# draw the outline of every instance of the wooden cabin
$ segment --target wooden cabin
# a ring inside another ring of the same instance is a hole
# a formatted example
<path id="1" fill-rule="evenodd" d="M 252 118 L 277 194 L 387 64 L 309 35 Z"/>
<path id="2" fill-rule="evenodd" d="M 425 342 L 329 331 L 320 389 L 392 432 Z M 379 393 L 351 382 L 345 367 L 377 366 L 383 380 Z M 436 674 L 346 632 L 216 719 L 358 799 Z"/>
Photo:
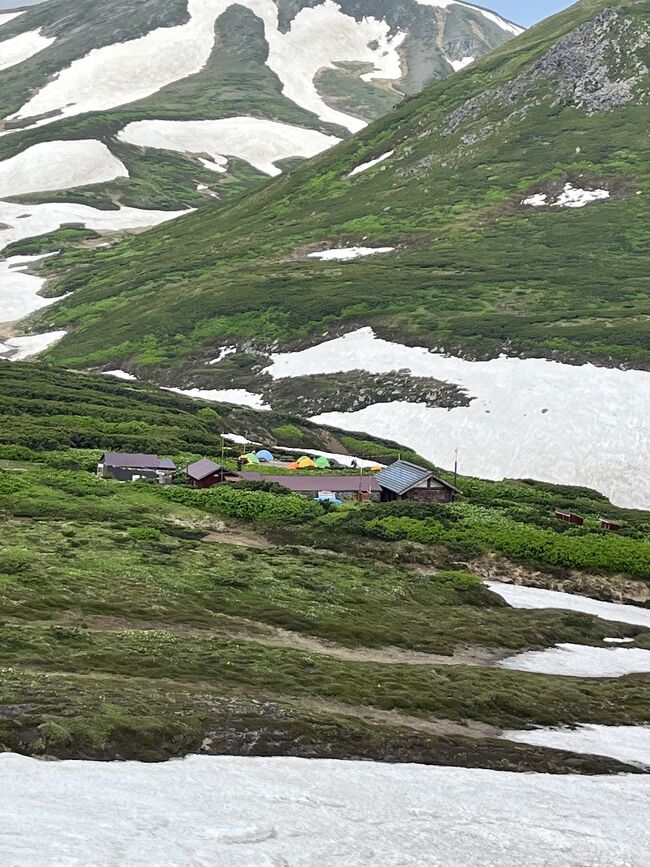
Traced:
<path id="1" fill-rule="evenodd" d="M 584 526 L 584 518 L 574 513 L 556 509 L 555 512 L 555 517 L 560 521 L 578 526 Z"/>
<path id="2" fill-rule="evenodd" d="M 381 493 L 380 497 L 382 501 L 407 500 L 428 503 L 448 503 L 453 501 L 461 492 L 458 488 L 435 475 L 432 471 L 404 460 L 399 460 L 377 473 L 374 477 L 380 487 Z"/>
<path id="3" fill-rule="evenodd" d="M 617 533 L 622 529 L 621 523 L 610 519 L 600 518 L 600 528 L 607 531 Z"/>
<path id="4" fill-rule="evenodd" d="M 189 465 L 186 469 L 187 482 L 192 488 L 203 489 L 229 481 L 235 481 L 239 479 L 239 474 L 229 470 L 214 462 L 205 458 Z"/>
<path id="5" fill-rule="evenodd" d="M 97 466 L 97 477 L 126 482 L 131 482 L 144 480 L 163 485 L 171 484 L 176 467 L 173 461 L 169 459 L 160 459 L 156 454 L 122 453 L 107 452 L 103 454 Z"/>

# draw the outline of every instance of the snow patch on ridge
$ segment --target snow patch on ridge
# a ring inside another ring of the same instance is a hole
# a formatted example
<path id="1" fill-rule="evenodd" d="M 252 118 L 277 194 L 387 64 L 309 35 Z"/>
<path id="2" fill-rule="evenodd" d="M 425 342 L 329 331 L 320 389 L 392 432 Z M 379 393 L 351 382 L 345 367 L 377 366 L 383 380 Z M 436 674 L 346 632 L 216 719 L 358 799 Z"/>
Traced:
<path id="1" fill-rule="evenodd" d="M 650 610 L 642 607 L 601 601 L 588 597 L 550 590 L 518 585 L 513 585 L 487 580 L 486 585 L 513 607 L 523 609 L 557 609 L 577 611 L 595 616 L 604 620 L 643 626 L 650 629 Z M 614 642 L 619 641 L 614 639 L 605 639 L 605 641 Z"/>
<path id="2" fill-rule="evenodd" d="M 484 362 L 474 362 L 429 351 L 423 347 L 409 347 L 376 338 L 371 328 L 365 328 L 296 353 L 276 354 L 268 371 L 276 378 L 364 370 L 375 374 L 407 369 L 416 377 L 431 377 L 458 385 L 474 397 L 469 406 L 447 410 L 404 401 L 376 404 L 352 413 L 333 412 L 317 416 L 314 422 L 370 433 L 411 447 L 438 466 L 453 467 L 455 449 L 459 448 L 459 468 L 465 474 L 489 479 L 526 478 L 597 488 L 621 506 L 650 509 L 650 419 L 646 409 L 650 404 L 650 372 L 601 368 L 591 365 L 575 366 L 539 359 L 500 358 Z"/>
<path id="3" fill-rule="evenodd" d="M 122 161 L 114 156 L 106 145 L 97 140 L 69 140 L 44 142 L 32 146 L 12 157 L 0 162 L 0 198 L 17 196 L 35 192 L 64 189 L 105 182 L 130 176 Z"/>
<path id="4" fill-rule="evenodd" d="M 277 161 L 291 157 L 310 157 L 338 143 L 340 139 L 316 131 L 279 122 L 251 117 L 234 117 L 216 120 L 186 121 L 147 120 L 130 123 L 118 135 L 119 139 L 132 145 L 165 149 L 190 154 L 209 154 L 214 161 L 215 166 L 202 159 L 204 167 L 224 171 L 227 156 L 237 157 L 248 162 L 260 171 L 272 176 L 281 175 L 281 170 L 275 165 Z"/>
<path id="5" fill-rule="evenodd" d="M 308 258 L 314 258 L 326 261 L 331 260 L 349 261 L 358 258 L 374 255 L 392 252 L 395 248 L 391 247 L 385 247 L 373 248 L 358 246 L 346 248 L 336 248 L 319 251 L 308 254 Z"/>
<path id="6" fill-rule="evenodd" d="M 0 27 L 8 23 L 12 20 L 20 16 L 25 14 L 26 10 L 12 12 L 4 13 L 0 13 Z"/>
<path id="7" fill-rule="evenodd" d="M 263 396 L 248 391 L 244 389 L 201 389 L 197 388 L 185 389 L 169 387 L 163 390 L 174 392 L 195 399 L 207 401 L 227 403 L 249 407 L 256 410 L 269 410 L 270 408 L 264 401 Z"/>
<path id="8" fill-rule="evenodd" d="M 455 72 L 457 72 L 474 62 L 476 58 L 473 56 L 466 56 L 458 60 L 447 58 L 448 63 L 452 66 Z"/>
<path id="9" fill-rule="evenodd" d="M 606 677 L 615 678 L 635 673 L 650 673 L 650 649 L 610 647 L 606 648 L 567 643 L 561 643 L 554 647 L 540 651 L 529 651 L 504 659 L 497 663 L 498 667 L 522 671 L 574 677 L 599 678 Z"/>
<path id="10" fill-rule="evenodd" d="M 45 298 L 38 294 L 45 283 L 45 279 L 24 272 L 26 268 L 31 264 L 47 258 L 44 254 L 33 256 L 15 256 L 0 262 L 0 323 L 8 323 L 19 320 L 33 312 L 56 302 L 61 298 Z"/>
<path id="11" fill-rule="evenodd" d="M 391 150 L 378 157 L 369 161 L 360 164 L 350 171 L 347 177 L 353 177 L 365 171 L 389 158 L 394 154 L 394 150 Z"/>
<path id="12" fill-rule="evenodd" d="M 22 33 L 0 43 L 0 71 L 4 70 L 23 62 L 48 47 L 56 41 L 56 37 L 47 37 L 43 35 L 43 31 L 41 29 Z"/>
<path id="13" fill-rule="evenodd" d="M 496 24 L 500 29 L 515 36 L 525 32 L 524 28 L 502 17 L 496 13 L 479 6 L 459 0 L 416 0 L 421 5 L 425 5 L 440 8 L 446 8 L 453 5 L 458 5 L 479 13 L 492 23 Z"/>
<path id="14" fill-rule="evenodd" d="M 289 864 L 293 867 L 343 864 L 347 867 L 444 865 L 450 867 L 556 867 L 569 864 L 602 867 L 640 865 L 650 846 L 647 806 L 650 795 L 650 777 L 642 775 L 587 776 L 507 773 L 477 769 L 307 759 L 191 756 L 183 760 L 159 763 L 71 761 L 46 762 L 7 753 L 0 755 L 0 808 L 3 818 L 3 854 L 12 867 L 88 864 L 100 867 L 119 864 L 176 865 L 205 864 L 235 867 Z"/>
<path id="15" fill-rule="evenodd" d="M 639 765 L 646 767 L 650 766 L 650 726 L 610 726 L 586 724 L 573 729 L 567 728 L 544 728 L 531 731 L 505 731 L 502 735 L 503 739 L 539 746 L 585 754 L 605 756 L 625 762 Z"/>

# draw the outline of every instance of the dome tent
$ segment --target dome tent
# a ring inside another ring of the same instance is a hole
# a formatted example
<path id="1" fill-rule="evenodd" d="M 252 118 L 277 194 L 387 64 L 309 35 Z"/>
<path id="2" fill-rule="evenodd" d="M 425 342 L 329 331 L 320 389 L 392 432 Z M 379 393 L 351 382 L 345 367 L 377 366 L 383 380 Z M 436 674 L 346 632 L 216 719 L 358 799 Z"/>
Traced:
<path id="1" fill-rule="evenodd" d="M 315 462 L 310 458 L 306 456 L 302 456 L 297 462 L 298 468 L 301 469 L 306 469 L 308 468 L 313 469 L 317 466 Z"/>
<path id="2" fill-rule="evenodd" d="M 263 449 L 256 452 L 256 457 L 262 462 L 270 462 L 274 460 L 273 454 L 267 449 Z"/>

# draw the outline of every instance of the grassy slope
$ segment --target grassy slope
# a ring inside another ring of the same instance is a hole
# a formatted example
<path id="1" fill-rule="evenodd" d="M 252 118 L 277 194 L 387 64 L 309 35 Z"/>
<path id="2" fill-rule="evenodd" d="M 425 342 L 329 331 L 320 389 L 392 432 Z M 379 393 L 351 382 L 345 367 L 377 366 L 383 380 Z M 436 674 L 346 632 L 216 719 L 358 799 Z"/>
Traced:
<path id="1" fill-rule="evenodd" d="M 546 646 L 560 640 L 600 644 L 604 636 L 645 636 L 641 628 L 599 622 L 583 614 L 512 610 L 470 576 L 453 573 L 427 575 L 389 562 L 399 555 L 396 544 L 377 538 L 366 548 L 331 523 L 332 518 L 306 499 L 260 493 L 194 492 L 100 481 L 89 472 L 98 453 L 68 446 L 149 448 L 164 453 L 214 453 L 220 442 L 216 432 L 223 422 L 240 431 L 265 428 L 255 413 L 218 407 L 220 416 L 187 400 L 145 387 L 30 364 L 0 365 L 0 513 L 4 528 L 0 567 L 0 744 L 29 753 L 74 756 L 159 758 L 198 750 L 204 738 L 212 738 L 214 752 L 283 753 L 480 764 L 507 769 L 610 771 L 615 763 L 465 738 L 434 719 L 478 721 L 485 736 L 503 726 L 588 721 L 631 723 L 650 719 L 645 676 L 609 681 L 580 681 L 464 665 L 408 665 L 404 654 L 419 651 L 448 656 L 477 644 L 494 653 Z M 276 539 L 277 546 L 259 550 L 199 541 L 223 520 L 235 533 L 250 532 Z M 410 558 L 453 564 L 454 550 L 413 544 Z M 471 493 L 477 500 L 505 503 L 507 485 L 487 486 Z M 588 492 L 566 490 L 562 495 L 577 505 L 587 503 Z M 298 547 L 302 543 L 339 547 L 338 555 Z M 393 662 L 371 660 L 384 647 L 392 647 Z M 625 543 L 633 547 L 643 530 L 640 522 Z"/>
<path id="2" fill-rule="evenodd" d="M 72 298 L 47 313 L 48 320 L 74 329 L 49 355 L 72 365 L 129 361 L 161 370 L 203 358 L 224 341 L 254 339 L 265 346 L 275 339 L 288 344 L 318 335 L 328 328 L 365 321 L 389 335 L 484 358 L 505 351 L 647 366 L 650 359 L 647 323 L 650 308 L 644 279 L 649 268 L 646 226 L 650 216 L 646 111 L 637 98 L 623 108 L 588 115 L 566 101 L 556 106 L 556 79 L 533 80 L 528 94 L 513 105 L 529 109 L 525 115 L 492 105 L 446 136 L 445 129 L 454 110 L 487 89 L 509 84 L 521 72 L 529 82 L 531 64 L 607 4 L 590 0 L 547 21 L 464 72 L 410 100 L 358 136 L 231 205 L 201 213 L 145 234 L 90 259 L 81 254 L 47 264 L 50 271 L 59 271 L 58 288 L 78 290 Z M 614 191 L 611 201 L 578 210 L 534 210 L 518 204 L 527 192 L 549 185 L 559 189 L 567 181 L 588 186 L 605 184 Z M 341 265 L 300 258 L 306 249 L 360 242 L 397 246 L 395 255 Z M 348 180 L 351 167 L 393 148 L 396 156 L 375 169 Z M 646 3 L 620 5 L 639 28 L 649 26 L 650 12 Z M 97 313 L 106 303 L 111 305 L 111 330 Z M 627 76 L 630 69 L 612 69 L 612 78 Z M 480 138 L 488 123 L 498 125 L 485 139 Z M 141 352 L 144 335 L 154 351 Z"/>

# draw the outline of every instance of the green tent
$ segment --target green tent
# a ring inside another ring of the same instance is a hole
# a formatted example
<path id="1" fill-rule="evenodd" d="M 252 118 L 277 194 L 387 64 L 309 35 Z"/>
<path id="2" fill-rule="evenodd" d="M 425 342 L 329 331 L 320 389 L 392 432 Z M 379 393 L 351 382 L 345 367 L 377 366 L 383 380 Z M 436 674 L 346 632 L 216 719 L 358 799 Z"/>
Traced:
<path id="1" fill-rule="evenodd" d="M 250 464 L 260 464 L 260 460 L 257 456 L 257 455 L 253 453 L 246 454 L 246 458 Z"/>
<path id="2" fill-rule="evenodd" d="M 321 469 L 330 468 L 330 463 L 328 459 L 323 456 L 319 456 L 315 461 L 316 466 Z"/>

